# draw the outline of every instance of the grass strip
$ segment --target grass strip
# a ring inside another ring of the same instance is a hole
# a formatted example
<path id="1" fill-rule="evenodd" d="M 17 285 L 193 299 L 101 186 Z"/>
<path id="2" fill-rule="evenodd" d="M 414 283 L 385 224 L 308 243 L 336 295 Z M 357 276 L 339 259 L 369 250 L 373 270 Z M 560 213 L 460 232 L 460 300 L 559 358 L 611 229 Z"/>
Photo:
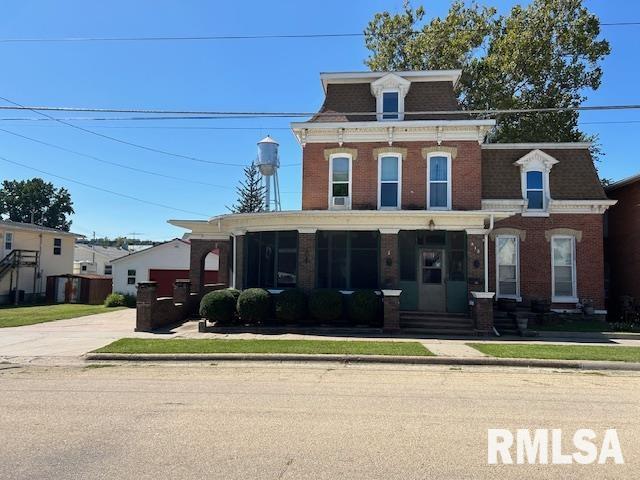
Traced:
<path id="1" fill-rule="evenodd" d="M 591 346 L 522 344 L 500 344 L 478 343 L 468 343 L 467 345 L 487 355 L 500 358 L 520 358 L 543 359 L 572 360 L 587 360 L 633 362 L 640 362 L 640 347 L 612 346 Z"/>
<path id="2" fill-rule="evenodd" d="M 6 306 L 0 307 L 0 328 L 21 326 L 53 321 L 109 312 L 121 309 L 122 308 L 107 308 L 103 305 L 65 304 L 56 304 L 54 305 L 24 306 Z"/>
<path id="3" fill-rule="evenodd" d="M 95 351 L 97 353 L 161 354 L 195 353 L 199 354 L 216 353 L 248 353 L 281 354 L 332 354 L 355 355 L 390 355 L 413 356 L 426 356 L 434 355 L 419 342 L 356 341 L 304 340 L 267 340 L 249 339 L 245 340 L 225 339 L 151 339 L 123 338 Z"/>

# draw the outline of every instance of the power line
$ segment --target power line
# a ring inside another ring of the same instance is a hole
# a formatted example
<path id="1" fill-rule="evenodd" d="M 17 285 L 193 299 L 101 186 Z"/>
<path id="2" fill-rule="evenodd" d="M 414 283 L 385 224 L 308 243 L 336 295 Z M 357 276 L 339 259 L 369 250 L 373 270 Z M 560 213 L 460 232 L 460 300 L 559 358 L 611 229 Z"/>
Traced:
<path id="1" fill-rule="evenodd" d="M 334 117 L 340 115 L 357 117 L 362 116 L 371 117 L 379 112 L 341 112 L 337 111 L 325 112 L 299 112 L 292 111 L 288 112 L 266 111 L 184 111 L 149 109 L 123 109 L 79 107 L 39 106 L 24 106 L 0 96 L 0 98 L 15 106 L 0 106 L 0 110 L 29 110 L 44 116 L 54 121 L 63 121 L 54 117 L 41 112 L 46 111 L 118 113 L 136 113 L 166 115 L 194 115 L 186 117 L 130 117 L 123 120 L 159 119 L 177 119 L 190 120 L 220 118 L 236 118 L 240 119 L 256 117 L 306 117 L 310 116 L 321 117 Z M 554 113 L 572 111 L 640 110 L 640 104 L 622 104 L 620 105 L 601 105 L 531 108 L 507 109 L 436 110 L 412 111 L 401 112 L 406 116 L 415 115 L 457 115 L 461 114 L 487 116 L 532 113 Z M 88 132 L 98 135 L 102 135 L 95 132 Z M 75 128 L 83 128 L 71 124 Z M 109 120 L 108 116 L 102 120 Z"/>
<path id="2" fill-rule="evenodd" d="M 184 213 L 191 214 L 208 218 L 211 216 L 209 215 L 188 210 L 181 209 L 167 205 L 139 198 L 93 185 L 73 179 L 48 172 L 25 164 L 8 159 L 0 155 L 0 160 L 15 165 L 38 172 L 42 174 L 80 185 L 89 188 L 139 202 L 176 211 Z"/>
<path id="3" fill-rule="evenodd" d="M 18 103 L 1 96 L 0 99 L 15 106 L 22 108 L 26 108 L 37 114 L 41 115 L 59 123 L 84 132 L 106 139 L 137 148 L 152 152 L 203 163 L 230 166 L 238 166 L 243 167 L 246 165 L 240 164 L 236 164 L 206 160 L 191 156 L 174 153 L 155 148 L 137 144 L 124 140 L 87 129 L 64 121 L 52 116 L 32 108 L 26 107 Z"/>
<path id="4" fill-rule="evenodd" d="M 226 35 L 182 36 L 140 36 L 118 37 L 69 37 L 47 38 L 40 37 L 24 38 L 0 38 L 0 43 L 71 43 L 94 42 L 146 42 L 169 41 L 222 41 L 245 40 L 276 40 L 301 39 L 361 38 L 367 35 L 365 32 L 345 32 L 343 33 L 324 33 L 302 34 L 260 34 Z M 640 22 L 601 22 L 599 26 L 639 26 Z M 409 32 L 413 34 L 419 34 L 423 31 L 418 30 Z"/>
<path id="5" fill-rule="evenodd" d="M 192 156 L 180 154 L 163 150 L 153 147 L 138 144 L 114 137 L 81 127 L 57 118 L 45 113 L 41 112 L 34 108 L 25 106 L 4 97 L 0 97 L 0 99 L 20 109 L 26 109 L 51 120 L 70 127 L 99 137 L 130 146 L 152 152 L 202 163 L 227 166 L 232 166 L 245 167 L 245 164 L 240 164 L 223 162 L 207 160 Z M 288 164 L 282 166 L 295 166 L 300 164 Z"/>

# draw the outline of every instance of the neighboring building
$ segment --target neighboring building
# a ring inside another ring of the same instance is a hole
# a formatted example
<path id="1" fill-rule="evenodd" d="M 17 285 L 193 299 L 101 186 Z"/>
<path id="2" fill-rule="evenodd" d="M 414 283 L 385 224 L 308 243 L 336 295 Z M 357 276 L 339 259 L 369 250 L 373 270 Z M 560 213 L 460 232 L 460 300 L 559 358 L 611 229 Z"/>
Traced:
<path id="1" fill-rule="evenodd" d="M 175 239 L 149 248 L 143 249 L 112 261 L 113 269 L 113 292 L 136 295 L 136 286 L 139 282 L 150 281 L 158 281 L 158 295 L 163 296 L 171 296 L 173 291 L 173 284 L 176 279 L 189 278 L 190 260 L 190 242 L 180 239 Z M 205 283 L 216 283 L 218 279 L 218 253 L 209 251 L 206 259 L 205 272 Z"/>
<path id="2" fill-rule="evenodd" d="M 84 275 L 91 274 L 112 276 L 112 267 L 111 262 L 116 259 L 129 254 L 130 252 L 124 249 L 116 247 L 93 245 L 85 243 L 76 243 L 74 250 L 74 264 L 73 273 Z"/>
<path id="3" fill-rule="evenodd" d="M 459 108 L 454 91 L 461 74 L 460 70 L 442 71 L 325 73 L 320 76 L 326 97 L 320 112 L 308 121 L 292 123 L 292 128 L 303 149 L 302 211 L 292 211 L 221 215 L 208 221 L 170 220 L 171 224 L 191 230 L 192 254 L 192 290 L 202 290 L 201 256 L 213 248 L 220 248 L 220 280 L 238 287 L 299 288 L 380 289 L 390 298 L 401 291 L 400 310 L 441 313 L 469 313 L 469 304 L 495 295 L 527 304 L 533 299 L 548 300 L 556 310 L 574 310 L 579 299 L 591 298 L 598 310 L 604 307 L 602 215 L 611 204 L 600 185 L 587 143 L 485 144 L 485 135 L 495 127 L 495 120 L 474 119 Z M 388 320 L 385 312 L 385 327 L 397 328 L 392 312 Z M 391 301 L 388 311 L 398 310 Z"/>
<path id="4" fill-rule="evenodd" d="M 82 236 L 72 233 L 36 225 L 4 220 L 0 220 L 0 237 L 2 241 L 2 247 L 0 265 L 0 303 L 14 303 L 16 284 L 18 289 L 18 300 L 24 295 L 25 300 L 46 295 L 46 278 L 51 275 L 67 274 L 73 272 L 73 254 L 75 240 Z"/>
<path id="5" fill-rule="evenodd" d="M 640 175 L 636 175 L 609 185 L 606 190 L 609 197 L 619 202 L 607 212 L 605 237 L 606 257 L 608 268 L 607 276 L 609 280 L 609 298 L 614 308 L 621 296 L 631 296 L 640 302 Z"/>

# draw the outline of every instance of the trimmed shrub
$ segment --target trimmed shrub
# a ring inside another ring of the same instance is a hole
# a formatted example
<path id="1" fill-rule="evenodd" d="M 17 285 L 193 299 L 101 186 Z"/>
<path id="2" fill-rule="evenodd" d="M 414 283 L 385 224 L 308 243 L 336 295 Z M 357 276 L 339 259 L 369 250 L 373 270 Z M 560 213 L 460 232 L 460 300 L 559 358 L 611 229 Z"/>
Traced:
<path id="1" fill-rule="evenodd" d="M 227 291 L 232 294 L 235 300 L 235 304 L 237 305 L 237 302 L 239 297 L 241 293 L 241 291 L 237 289 L 233 288 L 229 288 L 225 291 Z"/>
<path id="2" fill-rule="evenodd" d="M 236 310 L 236 299 L 234 293 L 227 289 L 210 292 L 204 295 L 200 303 L 200 307 L 199 312 L 201 316 L 213 322 L 222 323 L 231 323 L 234 318 Z"/>
<path id="3" fill-rule="evenodd" d="M 237 301 L 237 308 L 239 316 L 243 322 L 254 323 L 260 323 L 266 321 L 269 315 L 271 307 L 271 302 L 270 295 L 266 290 L 259 288 L 251 288 L 243 291 L 240 294 Z"/>
<path id="4" fill-rule="evenodd" d="M 118 293 L 110 293 L 106 298 L 104 302 L 105 307 L 118 307 L 125 306 L 126 302 L 125 295 Z"/>
<path id="5" fill-rule="evenodd" d="M 275 315 L 277 319 L 283 322 L 298 322 L 304 319 L 306 312 L 306 296 L 300 289 L 291 289 L 283 291 L 275 297 Z"/>
<path id="6" fill-rule="evenodd" d="M 380 299 L 373 290 L 355 290 L 350 296 L 348 303 L 348 311 L 351 322 L 355 324 L 366 324 L 370 325 L 375 323 L 379 309 Z"/>
<path id="7" fill-rule="evenodd" d="M 342 318 L 343 308 L 343 302 L 342 295 L 338 290 L 328 289 L 314 289 L 309 296 L 309 311 L 313 318 L 321 322 L 336 323 Z"/>

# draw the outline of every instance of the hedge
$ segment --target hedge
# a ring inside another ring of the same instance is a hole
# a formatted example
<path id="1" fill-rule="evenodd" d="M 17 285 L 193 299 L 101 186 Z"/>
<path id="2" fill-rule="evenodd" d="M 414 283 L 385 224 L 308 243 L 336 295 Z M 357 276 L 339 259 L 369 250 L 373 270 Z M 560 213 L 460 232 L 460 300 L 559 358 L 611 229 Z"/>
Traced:
<path id="1" fill-rule="evenodd" d="M 224 289 L 210 292 L 204 295 L 200 303 L 200 307 L 199 312 L 201 316 L 211 321 L 221 323 L 231 323 L 234 319 L 236 311 L 236 294 L 230 289 Z"/>
<path id="2" fill-rule="evenodd" d="M 373 290 L 355 290 L 350 296 L 348 303 L 348 310 L 350 322 L 357 324 L 365 324 L 372 325 L 376 323 L 377 318 L 380 308 L 380 299 Z"/>
<path id="3" fill-rule="evenodd" d="M 237 300 L 237 308 L 239 316 L 243 322 L 252 323 L 260 323 L 264 322 L 268 319 L 271 306 L 271 300 L 270 295 L 266 290 L 259 288 L 252 288 L 242 291 Z"/>
<path id="4" fill-rule="evenodd" d="M 303 291 L 296 288 L 283 291 L 275 297 L 275 315 L 278 320 L 282 322 L 297 322 L 302 320 L 306 317 L 307 305 L 306 296 Z"/>
<path id="5" fill-rule="evenodd" d="M 341 291 L 330 289 L 314 289 L 309 296 L 309 312 L 314 319 L 321 322 L 332 323 L 336 323 L 342 318 L 343 310 L 343 301 Z"/>

